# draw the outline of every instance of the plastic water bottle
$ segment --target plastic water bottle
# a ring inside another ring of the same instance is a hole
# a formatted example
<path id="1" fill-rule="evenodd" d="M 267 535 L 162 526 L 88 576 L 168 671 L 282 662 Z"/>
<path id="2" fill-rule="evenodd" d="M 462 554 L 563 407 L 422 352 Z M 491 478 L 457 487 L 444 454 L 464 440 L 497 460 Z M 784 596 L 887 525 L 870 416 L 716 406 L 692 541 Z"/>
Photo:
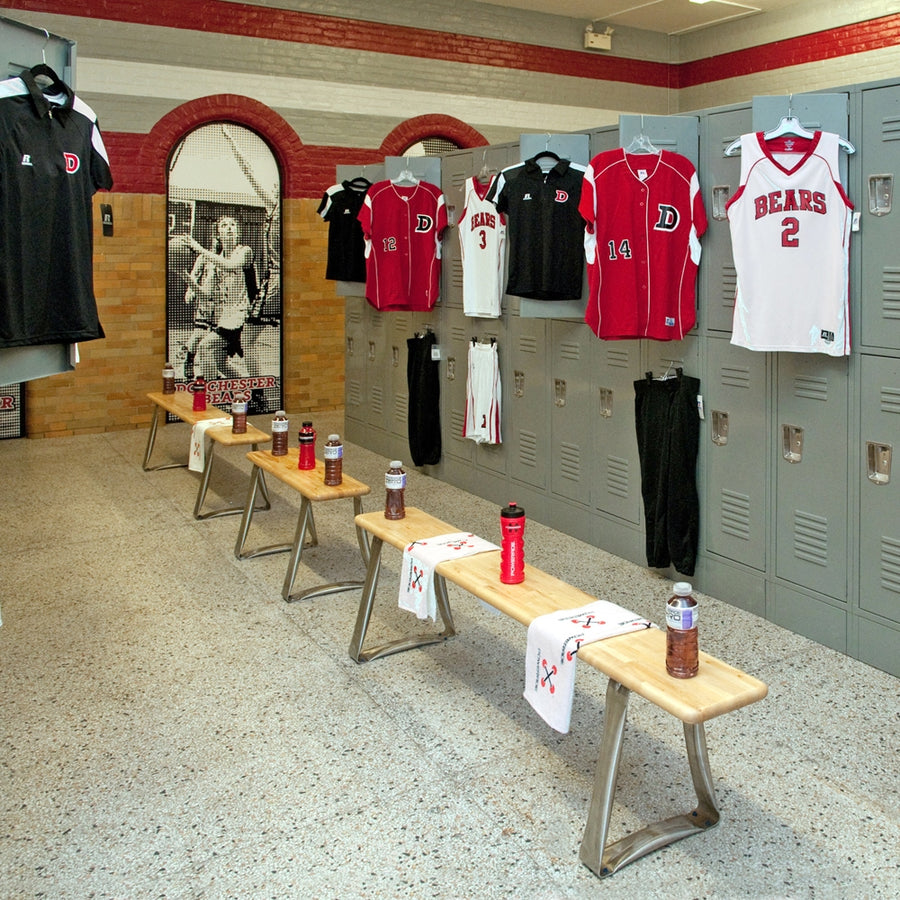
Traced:
<path id="1" fill-rule="evenodd" d="M 299 447 L 298 468 L 302 470 L 312 470 L 316 467 L 315 450 L 316 433 L 311 421 L 303 421 L 298 435 Z"/>
<path id="2" fill-rule="evenodd" d="M 501 511 L 500 523 L 501 527 L 501 564 L 500 579 L 503 584 L 516 584 L 524 581 L 524 550 L 525 510 L 513 501 Z"/>
<path id="3" fill-rule="evenodd" d="M 191 386 L 191 390 L 193 394 L 193 402 L 192 407 L 193 411 L 205 411 L 207 408 L 207 395 L 206 382 L 202 375 L 198 375 L 195 379 Z"/>
<path id="4" fill-rule="evenodd" d="M 277 410 L 272 423 L 272 448 L 271 452 L 273 456 L 283 456 L 287 455 L 288 449 L 288 439 L 289 423 L 284 410 Z"/>
<path id="5" fill-rule="evenodd" d="M 325 467 L 324 484 L 330 486 L 336 486 L 342 484 L 342 465 L 343 447 L 339 434 L 330 434 L 324 446 L 323 454 Z"/>
<path id="6" fill-rule="evenodd" d="M 386 497 L 384 514 L 386 519 L 397 520 L 405 518 L 405 498 L 406 474 L 402 467 L 402 460 L 392 460 L 385 476 Z"/>
<path id="7" fill-rule="evenodd" d="M 163 394 L 175 394 L 175 372 L 173 364 L 171 362 L 167 361 L 162 371 L 162 390 Z"/>
<path id="8" fill-rule="evenodd" d="M 699 669 L 698 646 L 697 601 L 692 595 L 692 585 L 686 582 L 679 582 L 674 585 L 674 595 L 668 600 L 666 608 L 667 637 L 666 652 L 666 668 L 669 675 L 678 678 L 688 678 L 696 676 Z"/>
<path id="9" fill-rule="evenodd" d="M 248 396 L 243 393 L 235 393 L 231 406 L 232 420 L 232 433 L 237 434 L 246 434 L 247 428 Z"/>

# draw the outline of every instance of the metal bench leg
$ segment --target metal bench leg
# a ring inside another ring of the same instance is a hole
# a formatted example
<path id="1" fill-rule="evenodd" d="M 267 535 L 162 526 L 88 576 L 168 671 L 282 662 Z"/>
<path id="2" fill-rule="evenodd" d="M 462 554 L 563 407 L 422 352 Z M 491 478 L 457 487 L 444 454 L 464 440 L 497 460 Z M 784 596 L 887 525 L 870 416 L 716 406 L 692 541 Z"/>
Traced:
<path id="1" fill-rule="evenodd" d="M 239 514 L 246 514 L 246 507 L 229 507 L 212 510 L 204 513 L 200 513 L 209 485 L 216 445 L 216 441 L 211 439 L 193 513 L 195 519 L 202 520 L 224 516 Z M 271 507 L 269 495 L 263 472 L 255 465 L 253 470 L 259 473 L 259 480 L 258 485 L 263 496 L 263 504 L 259 509 L 268 511 Z M 254 442 L 251 446 L 253 451 L 258 450 L 258 444 Z M 254 504 L 256 492 L 254 487 L 253 495 Z M 246 524 L 249 529 L 249 519 Z"/>
<path id="2" fill-rule="evenodd" d="M 628 689 L 611 679 L 607 687 L 603 734 L 587 823 L 579 854 L 582 862 L 598 876 L 605 877 L 652 851 L 716 825 L 719 819 L 707 754 L 703 724 L 683 723 L 690 769 L 699 804 L 691 813 L 672 817 L 645 827 L 612 843 L 607 843 L 608 834 L 623 740 L 629 693 Z"/>
<path id="3" fill-rule="evenodd" d="M 153 466 L 149 466 L 149 461 L 154 448 L 157 431 L 160 417 L 166 414 L 163 408 L 154 404 L 154 411 L 148 436 L 148 440 L 142 464 L 143 471 L 156 471 L 173 468 L 183 468 L 187 467 L 188 463 L 170 463 Z"/>

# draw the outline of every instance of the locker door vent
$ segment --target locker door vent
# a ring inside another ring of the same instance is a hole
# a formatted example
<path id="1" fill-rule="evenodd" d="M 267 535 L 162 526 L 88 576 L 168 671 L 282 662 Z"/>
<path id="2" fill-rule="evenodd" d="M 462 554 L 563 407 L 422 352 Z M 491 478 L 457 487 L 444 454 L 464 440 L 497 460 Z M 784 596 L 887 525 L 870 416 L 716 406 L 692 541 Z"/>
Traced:
<path id="1" fill-rule="evenodd" d="M 745 541 L 750 539 L 750 497 L 745 494 L 724 490 L 721 496 L 721 512 L 722 532 Z"/>
<path id="2" fill-rule="evenodd" d="M 351 406 L 360 406 L 362 402 L 362 387 L 360 382 L 354 379 L 349 381 L 347 388 L 347 398 Z"/>
<path id="3" fill-rule="evenodd" d="M 750 389 L 750 370 L 746 368 L 723 366 L 720 372 L 720 380 L 723 385 L 744 389 Z"/>
<path id="4" fill-rule="evenodd" d="M 361 306 L 352 306 L 347 315 L 348 321 L 352 324 L 358 324 L 362 322 L 362 315 L 363 311 Z"/>
<path id="5" fill-rule="evenodd" d="M 467 440 L 463 435 L 465 424 L 465 413 L 463 410 L 455 409 L 450 411 L 450 421 L 452 426 L 451 433 L 452 437 L 462 440 Z"/>
<path id="6" fill-rule="evenodd" d="M 893 141 L 900 140 L 900 117 L 890 116 L 882 118 L 882 140 L 887 141 Z"/>
<path id="7" fill-rule="evenodd" d="M 407 394 L 395 395 L 394 400 L 394 417 L 396 422 L 400 425 L 404 425 L 408 423 L 408 417 L 409 399 Z"/>
<path id="8" fill-rule="evenodd" d="M 398 312 L 394 312 L 394 316 L 392 324 L 395 328 L 397 333 L 403 334 L 410 330 L 410 313 L 405 311 Z"/>
<path id="9" fill-rule="evenodd" d="M 900 594 L 900 542 L 883 537 L 881 543 L 881 573 L 880 584 L 885 589 Z"/>
<path id="10" fill-rule="evenodd" d="M 827 378 L 818 377 L 807 375 L 797 375 L 794 380 L 794 395 L 799 398 L 813 400 L 823 402 L 827 402 L 828 398 L 828 382 Z"/>
<path id="11" fill-rule="evenodd" d="M 900 319 L 900 268 L 894 267 L 884 267 L 882 281 L 882 317 L 886 319 Z"/>
<path id="12" fill-rule="evenodd" d="M 607 354 L 607 364 L 612 367 L 623 368 L 629 368 L 630 364 L 630 355 L 628 351 L 624 350 L 609 350 Z"/>
<path id="13" fill-rule="evenodd" d="M 558 463 L 560 476 L 571 481 L 580 482 L 582 478 L 582 462 L 580 449 L 577 445 L 563 442 L 559 448 L 559 456 Z"/>
<path id="14" fill-rule="evenodd" d="M 608 494 L 622 498 L 627 498 L 629 493 L 629 463 L 627 459 L 611 456 L 607 456 L 607 475 L 606 486 Z"/>
<path id="15" fill-rule="evenodd" d="M 737 287 L 737 280 L 736 269 L 733 264 L 722 265 L 721 277 L 720 281 L 722 293 L 722 309 L 733 309 Z"/>
<path id="16" fill-rule="evenodd" d="M 450 282 L 453 287 L 456 288 L 462 289 L 463 283 L 463 266 L 461 258 L 455 258 L 451 260 L 450 275 Z"/>
<path id="17" fill-rule="evenodd" d="M 581 345 L 576 342 L 562 342 L 560 345 L 560 354 L 561 358 L 574 361 L 580 360 L 581 356 Z"/>
<path id="18" fill-rule="evenodd" d="M 455 341 L 465 343 L 467 340 L 467 333 L 465 328 L 461 325 L 451 325 L 451 339 Z"/>
<path id="19" fill-rule="evenodd" d="M 794 510 L 794 533 L 793 544 L 794 554 L 796 558 L 825 567 L 828 563 L 828 524 L 826 519 L 800 510 Z"/>
<path id="20" fill-rule="evenodd" d="M 537 435 L 533 432 L 522 430 L 519 435 L 519 462 L 524 466 L 535 468 L 537 464 L 537 452 L 538 442 Z"/>
<path id="21" fill-rule="evenodd" d="M 900 389 L 893 388 L 886 386 L 882 386 L 880 396 L 880 408 L 882 412 L 890 414 L 900 414 Z"/>
<path id="22" fill-rule="evenodd" d="M 372 386 L 370 393 L 370 406 L 373 412 L 380 415 L 383 411 L 384 407 L 383 398 L 384 392 L 382 387 Z"/>
<path id="23" fill-rule="evenodd" d="M 465 183 L 468 176 L 465 171 L 456 171 L 451 173 L 451 186 L 456 189 L 463 191 L 465 190 Z"/>
<path id="24" fill-rule="evenodd" d="M 538 342 L 536 337 L 529 335 L 521 335 L 518 344 L 518 348 L 520 352 L 527 353 L 536 354 L 538 349 Z"/>

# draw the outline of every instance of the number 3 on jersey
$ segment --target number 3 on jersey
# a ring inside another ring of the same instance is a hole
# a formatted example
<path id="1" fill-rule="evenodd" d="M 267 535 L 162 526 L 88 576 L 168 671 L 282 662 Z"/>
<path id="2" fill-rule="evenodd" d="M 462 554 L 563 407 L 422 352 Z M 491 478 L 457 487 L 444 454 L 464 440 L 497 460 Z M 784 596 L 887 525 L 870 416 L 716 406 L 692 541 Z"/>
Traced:
<path id="1" fill-rule="evenodd" d="M 609 256 L 609 260 L 613 261 L 619 258 L 619 256 L 625 259 L 632 259 L 632 253 L 628 239 L 624 239 L 619 243 L 618 252 L 618 257 L 615 245 L 615 241 L 612 240 L 608 242 Z"/>

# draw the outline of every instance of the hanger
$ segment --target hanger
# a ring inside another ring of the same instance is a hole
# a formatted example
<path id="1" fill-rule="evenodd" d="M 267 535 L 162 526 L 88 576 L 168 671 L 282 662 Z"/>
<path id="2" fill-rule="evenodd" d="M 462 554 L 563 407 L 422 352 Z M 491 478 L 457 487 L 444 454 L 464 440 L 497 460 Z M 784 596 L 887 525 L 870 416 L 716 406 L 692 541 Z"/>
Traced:
<path id="1" fill-rule="evenodd" d="M 363 176 L 358 176 L 347 182 L 351 188 L 368 189 L 372 183 L 368 179 Z"/>
<path id="2" fill-rule="evenodd" d="M 646 153 L 659 155 L 660 149 L 653 145 L 649 138 L 644 132 L 644 116 L 641 114 L 641 130 L 639 134 L 635 136 L 625 149 L 625 153 Z"/>
<path id="3" fill-rule="evenodd" d="M 476 178 L 481 182 L 484 183 L 490 180 L 492 174 L 486 163 L 486 149 L 483 153 L 482 166 Z"/>
<path id="4" fill-rule="evenodd" d="M 391 180 L 393 184 L 397 185 L 408 184 L 412 186 L 419 184 L 419 180 L 409 168 L 409 157 L 405 157 L 405 168 L 400 172 L 398 176 Z"/>

